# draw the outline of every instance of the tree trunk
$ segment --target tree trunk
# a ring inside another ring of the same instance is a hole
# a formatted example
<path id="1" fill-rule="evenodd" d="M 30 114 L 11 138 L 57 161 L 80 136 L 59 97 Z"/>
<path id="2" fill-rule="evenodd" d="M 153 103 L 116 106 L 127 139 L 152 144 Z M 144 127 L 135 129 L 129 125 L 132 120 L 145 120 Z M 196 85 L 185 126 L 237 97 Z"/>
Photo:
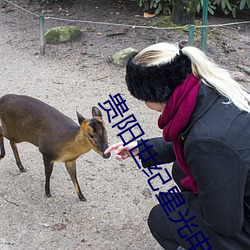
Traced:
<path id="1" fill-rule="evenodd" d="M 196 8 L 198 3 L 198 0 L 173 0 L 173 4 L 171 16 L 171 22 L 175 24 L 180 25 L 192 24 L 194 21 L 195 16 L 196 12 Z"/>

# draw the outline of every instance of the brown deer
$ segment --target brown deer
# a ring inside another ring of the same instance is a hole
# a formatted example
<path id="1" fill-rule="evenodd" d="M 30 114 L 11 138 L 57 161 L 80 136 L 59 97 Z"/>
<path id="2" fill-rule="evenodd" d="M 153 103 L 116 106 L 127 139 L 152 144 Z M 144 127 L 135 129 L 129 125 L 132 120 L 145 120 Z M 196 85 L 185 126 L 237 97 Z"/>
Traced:
<path id="1" fill-rule="evenodd" d="M 93 118 L 89 119 L 84 118 L 81 114 L 77 112 L 78 121 L 80 126 L 70 118 L 54 108 L 43 102 L 28 96 L 9 94 L 0 98 L 0 118 L 1 122 L 0 131 L 0 147 L 1 151 L 0 158 L 5 157 L 4 141 L 3 137 L 7 138 L 10 142 L 17 164 L 21 172 L 26 172 L 20 160 L 16 143 L 28 142 L 38 147 L 43 156 L 46 180 L 45 183 L 45 192 L 47 197 L 51 197 L 50 188 L 50 179 L 53 168 L 54 162 L 64 162 L 67 170 L 72 180 L 80 201 L 87 201 L 82 193 L 77 180 L 76 171 L 76 161 L 78 157 L 93 149 L 104 158 L 109 158 L 111 154 L 103 154 L 108 147 L 107 134 L 100 110 L 96 107 L 92 107 L 92 114 Z"/>

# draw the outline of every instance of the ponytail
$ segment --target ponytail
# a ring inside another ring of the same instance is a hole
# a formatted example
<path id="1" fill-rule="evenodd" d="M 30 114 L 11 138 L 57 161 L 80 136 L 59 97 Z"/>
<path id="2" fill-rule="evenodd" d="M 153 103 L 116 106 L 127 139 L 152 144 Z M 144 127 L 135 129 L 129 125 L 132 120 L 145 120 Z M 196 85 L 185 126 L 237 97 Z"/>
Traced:
<path id="1" fill-rule="evenodd" d="M 194 47 L 188 46 L 181 49 L 182 53 L 190 59 L 192 63 L 192 71 L 194 75 L 202 80 L 204 84 L 217 90 L 221 95 L 225 96 L 229 101 L 225 104 L 232 103 L 238 108 L 247 112 L 250 112 L 250 94 L 237 82 L 232 78 L 228 71 L 224 69 L 217 65 L 210 59 L 200 50 Z"/>

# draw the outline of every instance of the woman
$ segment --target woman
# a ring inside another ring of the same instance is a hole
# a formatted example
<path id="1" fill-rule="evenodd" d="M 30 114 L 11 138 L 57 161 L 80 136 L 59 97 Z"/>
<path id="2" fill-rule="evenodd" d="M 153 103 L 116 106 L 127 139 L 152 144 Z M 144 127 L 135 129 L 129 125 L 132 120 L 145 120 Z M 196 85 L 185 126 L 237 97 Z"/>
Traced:
<path id="1" fill-rule="evenodd" d="M 172 176 L 180 189 L 186 203 L 171 215 L 172 221 L 159 203 L 152 210 L 148 219 L 148 224 L 153 235 L 162 247 L 169 250 L 182 249 L 250 250 L 250 129 L 250 94 L 231 78 L 230 74 L 210 60 L 203 52 L 196 48 L 188 46 L 180 49 L 176 45 L 165 43 L 158 43 L 144 49 L 128 61 L 126 72 L 126 81 L 128 89 L 134 97 L 145 102 L 148 108 L 161 112 L 157 125 L 163 130 L 163 138 L 151 138 L 147 143 L 154 146 L 150 149 L 153 155 L 156 151 L 155 162 L 173 163 Z M 125 146 L 120 143 L 110 146 L 105 153 L 115 150 L 116 159 L 123 160 L 130 156 L 129 150 L 135 147 L 132 153 L 135 157 L 143 150 L 142 146 L 136 148 L 137 142 L 133 142 Z M 180 228 L 180 224 L 173 222 L 173 218 L 177 220 L 179 211 L 189 218 L 196 216 L 193 226 Z M 197 232 L 201 230 L 208 241 L 206 247 L 202 243 L 195 245 L 186 236 Z M 148 167 L 152 165 L 151 161 L 142 162 L 143 167 Z"/>

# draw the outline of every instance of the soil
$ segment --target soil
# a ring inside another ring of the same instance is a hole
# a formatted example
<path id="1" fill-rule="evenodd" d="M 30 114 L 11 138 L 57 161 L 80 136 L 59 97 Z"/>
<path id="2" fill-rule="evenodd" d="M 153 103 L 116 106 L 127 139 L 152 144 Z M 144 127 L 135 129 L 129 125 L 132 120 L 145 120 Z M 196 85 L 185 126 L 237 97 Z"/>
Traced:
<path id="1" fill-rule="evenodd" d="M 128 115 L 133 113 L 145 132 L 144 139 L 162 135 L 157 126 L 158 114 L 147 109 L 144 104 L 131 97 L 126 88 L 124 79 L 125 69 L 114 65 L 111 59 L 112 55 L 121 49 L 132 47 L 139 50 L 153 43 L 161 41 L 178 42 L 188 40 L 188 32 L 177 29 L 161 30 L 131 27 L 135 25 L 150 26 L 158 22 L 160 27 L 160 17 L 143 18 L 143 10 L 136 5 L 135 1 L 115 0 L 99 1 L 95 0 L 75 1 L 61 1 L 51 6 L 39 6 L 36 1 L 23 1 L 12 1 L 29 12 L 9 4 L 0 9 L 0 74 L 1 94 L 14 93 L 29 95 L 39 99 L 55 107 L 76 121 L 76 110 L 86 117 L 91 117 L 91 108 L 110 99 L 110 96 L 120 93 L 129 108 Z M 147 225 L 147 218 L 152 207 L 158 203 L 155 194 L 148 185 L 147 178 L 131 158 L 121 163 L 113 157 L 104 161 L 94 150 L 82 156 L 77 161 L 77 173 L 79 183 L 88 202 L 79 201 L 69 176 L 62 163 L 56 163 L 51 180 L 52 198 L 47 198 L 44 193 L 44 171 L 42 156 L 34 146 L 26 143 L 18 145 L 21 160 L 27 171 L 21 174 L 16 165 L 8 141 L 5 140 L 6 155 L 1 161 L 0 194 L 0 249 L 146 249 L 162 249 L 151 235 Z M 250 66 L 250 27 L 249 23 L 209 28 L 207 42 L 207 54 L 219 64 L 229 68 L 244 86 L 249 87 L 249 75 L 239 71 L 238 65 Z M 65 25 L 79 25 L 84 32 L 82 38 L 77 42 L 58 45 L 46 45 L 44 56 L 40 55 L 38 16 L 43 9 L 46 13 L 45 29 Z M 249 12 L 234 19 L 228 16 L 209 16 L 208 24 L 236 23 L 249 20 Z M 119 141 L 117 128 L 111 128 L 120 118 L 108 123 L 107 113 L 102 112 L 106 121 L 110 145 Z M 93 21 L 97 24 L 77 21 L 71 22 L 48 19 L 49 16 L 63 19 Z M 195 46 L 200 46 L 200 30 L 195 36 Z M 162 192 L 175 183 L 171 182 L 160 188 Z M 171 165 L 165 166 L 171 171 Z M 202 18 L 197 17 L 197 22 Z"/>

